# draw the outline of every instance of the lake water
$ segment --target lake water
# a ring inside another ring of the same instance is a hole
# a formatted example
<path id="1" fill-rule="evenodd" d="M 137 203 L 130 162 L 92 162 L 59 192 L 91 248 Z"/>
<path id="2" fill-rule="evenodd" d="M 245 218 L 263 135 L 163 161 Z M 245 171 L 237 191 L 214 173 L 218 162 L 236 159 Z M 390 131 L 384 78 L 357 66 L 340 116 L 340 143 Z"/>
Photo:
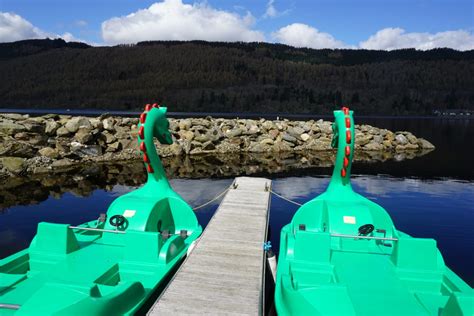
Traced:
<path id="1" fill-rule="evenodd" d="M 474 186 L 473 150 L 474 121 L 426 119 L 364 119 L 356 123 L 366 123 L 395 130 L 406 130 L 429 140 L 437 146 L 436 150 L 420 157 L 402 160 L 398 156 L 386 162 L 354 162 L 352 183 L 355 190 L 384 207 L 390 214 L 397 228 L 413 236 L 435 238 L 447 265 L 474 287 Z M 0 186 L 0 259 L 28 246 L 35 233 L 38 222 L 44 221 L 77 224 L 97 218 L 100 213 L 104 213 L 115 198 L 140 186 L 145 179 L 142 167 L 138 165 L 130 170 L 91 166 L 89 171 L 65 175 L 51 175 L 23 181 L 10 179 L 4 180 Z M 260 169 L 258 165 L 235 170 L 222 177 L 215 173 L 202 172 L 190 175 L 177 172 L 171 182 L 174 188 L 193 206 L 200 205 L 215 196 L 230 184 L 234 175 L 252 175 L 265 176 L 273 179 L 273 190 L 302 204 L 324 191 L 328 183 L 331 168 L 318 165 L 302 167 L 284 168 L 284 163 L 291 164 L 290 160 L 284 159 L 271 167 Z M 274 250 L 278 250 L 280 228 L 289 222 L 296 211 L 297 206 L 272 196 L 270 215 L 271 239 Z M 204 227 L 217 209 L 218 201 L 196 212 L 199 221 Z M 248 164 L 255 164 L 257 160 L 241 159 Z M 96 176 L 106 172 L 102 168 L 107 168 L 107 178 Z"/>

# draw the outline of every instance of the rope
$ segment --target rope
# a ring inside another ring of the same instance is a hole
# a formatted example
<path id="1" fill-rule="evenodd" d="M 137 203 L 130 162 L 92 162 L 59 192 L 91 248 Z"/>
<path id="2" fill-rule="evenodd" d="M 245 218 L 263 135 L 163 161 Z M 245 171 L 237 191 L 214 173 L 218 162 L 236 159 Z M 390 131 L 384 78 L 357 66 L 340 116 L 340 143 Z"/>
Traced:
<path id="1" fill-rule="evenodd" d="M 269 191 L 276 196 L 280 198 L 298 206 L 299 206 L 303 205 L 299 203 L 291 200 L 277 193 L 270 189 Z"/>
<path id="2" fill-rule="evenodd" d="M 210 200 L 203 204 L 193 208 L 193 210 L 197 210 L 206 206 L 218 199 L 223 195 L 229 191 L 230 189 L 235 188 L 236 188 L 236 184 L 234 183 L 233 182 L 230 186 L 220 193 Z"/>

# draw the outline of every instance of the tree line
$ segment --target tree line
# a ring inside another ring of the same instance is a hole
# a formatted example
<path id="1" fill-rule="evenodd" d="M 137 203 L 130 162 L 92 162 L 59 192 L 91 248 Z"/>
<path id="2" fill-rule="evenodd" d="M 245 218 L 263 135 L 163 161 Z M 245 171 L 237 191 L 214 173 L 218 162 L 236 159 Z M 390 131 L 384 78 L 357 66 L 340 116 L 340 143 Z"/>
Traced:
<path id="1" fill-rule="evenodd" d="M 474 51 L 462 52 L 450 49 L 437 49 L 426 51 L 407 49 L 391 51 L 295 48 L 287 45 L 264 43 L 235 43 L 192 41 L 159 41 L 109 47 L 93 47 L 83 43 L 67 43 L 60 39 L 31 40 L 0 44 L 0 107 L 140 110 L 144 103 L 152 101 L 166 104 L 173 111 L 212 112 L 278 112 L 326 114 L 336 107 L 347 104 L 361 114 L 387 114 L 391 115 L 432 114 L 434 110 L 457 109 L 474 110 Z"/>

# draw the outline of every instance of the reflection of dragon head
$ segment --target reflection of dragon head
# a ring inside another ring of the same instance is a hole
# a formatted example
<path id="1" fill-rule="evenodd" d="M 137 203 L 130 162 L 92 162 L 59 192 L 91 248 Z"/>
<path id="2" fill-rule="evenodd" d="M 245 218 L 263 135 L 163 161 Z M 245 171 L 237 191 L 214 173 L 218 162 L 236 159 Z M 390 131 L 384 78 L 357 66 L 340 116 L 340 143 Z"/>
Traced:
<path id="1" fill-rule="evenodd" d="M 157 176 L 165 176 L 160 160 L 156 152 L 153 140 L 156 137 L 161 144 L 173 144 L 172 134 L 169 131 L 169 122 L 166 117 L 167 107 L 161 107 L 155 103 L 154 105 L 147 104 L 144 111 L 140 116 L 140 120 L 138 134 L 139 147 L 147 170 L 149 174 L 153 174 Z"/>

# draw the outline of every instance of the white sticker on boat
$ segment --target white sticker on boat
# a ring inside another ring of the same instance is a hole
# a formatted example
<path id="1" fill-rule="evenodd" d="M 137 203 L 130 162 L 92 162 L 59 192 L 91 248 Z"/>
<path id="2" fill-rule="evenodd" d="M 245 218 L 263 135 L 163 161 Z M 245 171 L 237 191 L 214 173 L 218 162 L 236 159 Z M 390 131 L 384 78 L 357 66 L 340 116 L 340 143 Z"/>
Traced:
<path id="1" fill-rule="evenodd" d="M 135 215 L 136 211 L 134 210 L 125 210 L 123 214 L 124 217 L 129 218 L 133 217 Z"/>
<path id="2" fill-rule="evenodd" d="M 343 216 L 343 220 L 345 224 L 356 224 L 356 217 L 352 216 Z"/>

